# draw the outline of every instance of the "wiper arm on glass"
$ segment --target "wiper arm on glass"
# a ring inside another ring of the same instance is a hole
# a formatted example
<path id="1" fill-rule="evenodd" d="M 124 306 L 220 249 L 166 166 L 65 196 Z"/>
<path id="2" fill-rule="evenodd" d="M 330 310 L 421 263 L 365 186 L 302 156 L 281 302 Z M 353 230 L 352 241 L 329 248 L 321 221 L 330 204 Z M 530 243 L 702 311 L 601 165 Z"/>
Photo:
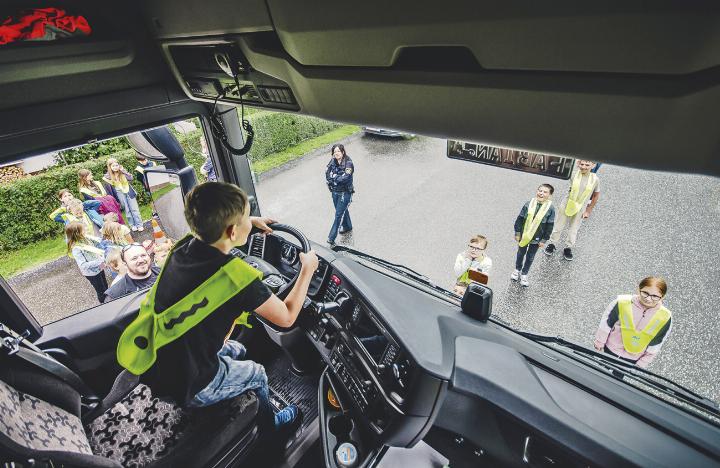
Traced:
<path id="1" fill-rule="evenodd" d="M 560 337 L 555 337 L 518 331 L 522 335 L 538 342 L 555 343 L 573 350 L 612 370 L 612 375 L 621 380 L 627 377 L 633 378 L 655 389 L 663 392 L 699 409 L 707 411 L 716 416 L 720 416 L 720 408 L 717 403 L 696 393 L 669 379 L 633 364 L 568 341 Z"/>

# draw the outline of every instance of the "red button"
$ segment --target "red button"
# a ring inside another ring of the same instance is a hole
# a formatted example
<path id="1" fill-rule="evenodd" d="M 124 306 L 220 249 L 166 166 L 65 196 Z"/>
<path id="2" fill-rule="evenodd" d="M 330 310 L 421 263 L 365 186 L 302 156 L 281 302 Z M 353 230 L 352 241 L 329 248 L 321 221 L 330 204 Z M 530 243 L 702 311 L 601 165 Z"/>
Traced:
<path id="1" fill-rule="evenodd" d="M 342 283 L 341 282 L 340 278 L 335 275 L 332 275 L 331 280 L 336 286 L 338 286 Z"/>

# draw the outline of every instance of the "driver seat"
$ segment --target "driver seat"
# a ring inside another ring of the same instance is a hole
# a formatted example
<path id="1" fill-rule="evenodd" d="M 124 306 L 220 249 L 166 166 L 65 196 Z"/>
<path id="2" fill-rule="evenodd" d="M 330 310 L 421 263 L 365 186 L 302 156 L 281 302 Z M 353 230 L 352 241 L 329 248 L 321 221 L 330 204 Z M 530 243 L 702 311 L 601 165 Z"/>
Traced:
<path id="1" fill-rule="evenodd" d="M 238 463 L 253 447 L 258 437 L 257 411 L 259 402 L 253 392 L 205 408 L 185 409 L 172 402 L 155 398 L 148 386 L 139 384 L 115 404 L 95 419 L 84 425 L 81 420 L 81 395 L 74 388 L 58 377 L 4 352 L 0 352 L 0 463 L 16 462 L 23 466 L 134 467 L 185 466 L 227 466 Z"/>

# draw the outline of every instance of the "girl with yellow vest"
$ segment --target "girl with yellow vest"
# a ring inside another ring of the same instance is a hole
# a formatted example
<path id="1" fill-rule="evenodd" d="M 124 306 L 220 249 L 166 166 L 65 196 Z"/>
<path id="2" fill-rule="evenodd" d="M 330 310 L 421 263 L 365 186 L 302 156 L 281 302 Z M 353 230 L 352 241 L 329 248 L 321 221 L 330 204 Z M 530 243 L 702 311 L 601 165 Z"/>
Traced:
<path id="1" fill-rule="evenodd" d="M 518 244 L 515 269 L 511 275 L 511 280 L 515 281 L 520 280 L 520 284 L 525 287 L 529 286 L 528 275 L 529 269 L 539 248 L 543 247 L 553 229 L 555 214 L 555 210 L 550 199 L 554 189 L 550 184 L 541 184 L 538 188 L 535 197 L 525 203 L 516 219 L 514 227 L 515 233 L 515 240 Z"/>
<path id="2" fill-rule="evenodd" d="M 637 295 L 620 295 L 605 310 L 595 337 L 594 346 L 597 351 L 604 351 L 609 354 L 637 365 L 644 368 L 648 366 L 657 355 L 670 332 L 672 327 L 671 319 L 673 314 L 663 305 L 663 300 L 667 292 L 667 284 L 661 277 L 646 277 L 640 282 Z"/>
<path id="3" fill-rule="evenodd" d="M 577 160 L 577 170 L 571 179 L 569 192 L 559 207 L 557 220 L 544 253 L 549 256 L 553 254 L 560 239 L 563 230 L 568 227 L 566 246 L 562 254 L 566 260 L 573 260 L 572 248 L 575 243 L 582 220 L 589 217 L 599 197 L 599 178 L 591 171 L 596 163 L 586 160 Z M 589 200 L 589 206 L 585 207 Z"/>
<path id="4" fill-rule="evenodd" d="M 67 252 L 76 262 L 83 276 L 85 276 L 92 286 L 96 293 L 99 302 L 103 303 L 105 299 L 105 292 L 108 288 L 104 270 L 105 266 L 104 259 L 104 252 L 99 243 L 99 239 L 87 234 L 83 223 L 78 221 L 72 221 L 66 226 L 65 231 L 67 242 Z"/>
<path id="5" fill-rule="evenodd" d="M 107 172 L 102 179 L 115 188 L 119 200 L 125 211 L 130 226 L 132 231 L 144 231 L 143 223 L 136 197 L 137 195 L 130 183 L 134 178 L 114 157 L 107 160 Z"/>
<path id="6" fill-rule="evenodd" d="M 78 189 L 81 196 L 84 200 L 95 200 L 101 203 L 98 212 L 102 215 L 109 213 L 116 213 L 119 223 L 124 224 L 120 204 L 116 197 L 117 195 L 112 186 L 106 183 L 95 181 L 92 173 L 87 169 L 80 169 L 78 172 Z"/>

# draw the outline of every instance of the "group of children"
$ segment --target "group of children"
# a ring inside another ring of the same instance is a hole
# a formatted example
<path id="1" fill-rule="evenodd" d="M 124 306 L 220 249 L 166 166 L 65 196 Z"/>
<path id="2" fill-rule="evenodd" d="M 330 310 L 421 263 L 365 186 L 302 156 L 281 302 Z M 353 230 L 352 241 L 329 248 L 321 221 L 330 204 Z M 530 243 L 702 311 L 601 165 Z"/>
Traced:
<path id="1" fill-rule="evenodd" d="M 92 172 L 82 168 L 78 172 L 78 190 L 84 201 L 77 198 L 67 189 L 60 190 L 57 195 L 61 206 L 48 215 L 52 219 L 65 225 L 65 234 L 68 255 L 74 258 L 81 272 L 88 280 L 96 292 L 99 302 L 104 302 L 105 292 L 108 288 L 105 272 L 106 266 L 112 279 L 116 280 L 125 273 L 125 267 L 121 259 L 121 248 L 134 242 L 131 232 L 145 230 L 137 201 L 137 194 L 130 183 L 135 178 L 115 159 L 111 158 L 106 162 L 107 171 L 101 182 L 94 180 Z M 137 175 L 143 183 L 143 187 L 148 190 L 144 176 L 144 170 L 156 164 L 138 154 Z M 151 252 L 155 248 L 149 240 L 143 244 Z M 165 247 L 158 246 L 161 257 Z M 122 214 L 123 209 L 127 217 L 127 226 Z"/>
<path id="2" fill-rule="evenodd" d="M 529 286 L 528 273 L 538 250 L 544 247 L 544 253 L 549 256 L 553 254 L 564 230 L 568 227 L 566 246 L 563 251 L 563 257 L 569 261 L 573 259 L 572 251 L 582 219 L 588 218 L 599 198 L 599 181 L 595 171 L 597 165 L 593 161 L 577 160 L 577 169 L 572 176 L 568 192 L 556 210 L 551 199 L 555 188 L 549 184 L 541 184 L 537 189 L 535 196 L 524 204 L 514 223 L 514 237 L 518 247 L 516 255 L 515 268 L 511 275 L 511 281 L 519 281 L 524 288 Z M 454 269 L 457 280 L 454 289 L 455 293 L 462 295 L 471 281 L 470 272 L 475 271 L 487 275 L 493 263 L 485 253 L 489 241 L 483 236 L 476 235 L 470 239 L 468 249 L 460 253 L 456 258 Z"/>

